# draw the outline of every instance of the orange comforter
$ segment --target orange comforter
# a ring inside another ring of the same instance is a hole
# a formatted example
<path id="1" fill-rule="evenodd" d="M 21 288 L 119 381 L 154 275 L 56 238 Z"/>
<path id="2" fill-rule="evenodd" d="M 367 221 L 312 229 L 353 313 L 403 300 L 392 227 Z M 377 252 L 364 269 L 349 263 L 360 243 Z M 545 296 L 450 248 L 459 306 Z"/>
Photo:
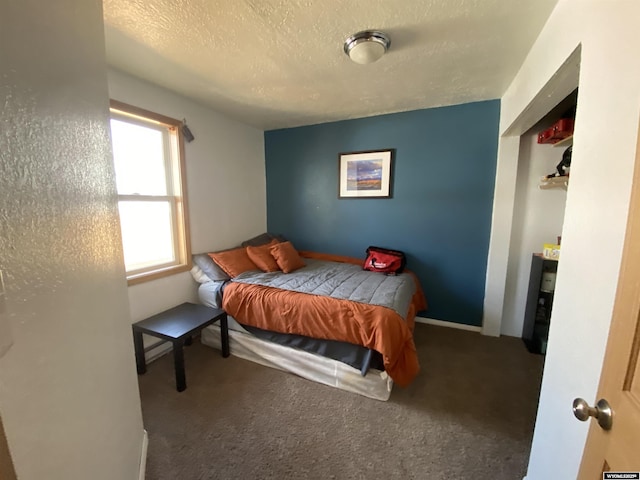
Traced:
<path id="1" fill-rule="evenodd" d="M 405 320 L 391 308 L 256 285 L 231 282 L 224 290 L 223 308 L 240 323 L 275 332 L 301 335 L 316 338 L 348 342 L 376 350 L 382 354 L 386 372 L 399 386 L 406 386 L 414 379 L 419 370 L 417 355 L 412 335 L 416 311 L 426 309 L 426 301 L 416 278 L 417 290 Z M 308 252 L 300 252 L 305 257 L 360 264 L 362 260 Z"/>

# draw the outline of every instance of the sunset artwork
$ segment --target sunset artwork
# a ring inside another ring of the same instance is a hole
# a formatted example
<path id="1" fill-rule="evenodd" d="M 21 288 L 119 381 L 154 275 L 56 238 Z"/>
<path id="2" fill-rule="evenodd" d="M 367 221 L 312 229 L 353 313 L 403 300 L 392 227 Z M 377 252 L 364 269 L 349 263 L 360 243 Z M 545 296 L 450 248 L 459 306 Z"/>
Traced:
<path id="1" fill-rule="evenodd" d="M 391 186 L 393 158 L 395 150 L 389 150 L 339 153 L 339 177 L 338 198 L 392 198 Z"/>
<path id="2" fill-rule="evenodd" d="M 352 160 L 347 163 L 347 190 L 351 191 L 370 190 L 380 190 L 382 186 L 382 177 L 383 161 L 380 159 L 374 159 L 370 160 Z"/>

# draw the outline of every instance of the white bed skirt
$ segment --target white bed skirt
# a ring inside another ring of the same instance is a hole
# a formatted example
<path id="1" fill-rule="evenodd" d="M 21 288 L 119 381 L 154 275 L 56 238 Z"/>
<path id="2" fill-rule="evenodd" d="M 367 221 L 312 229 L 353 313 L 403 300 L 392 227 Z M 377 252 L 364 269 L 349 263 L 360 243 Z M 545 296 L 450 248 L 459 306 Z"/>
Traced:
<path id="1" fill-rule="evenodd" d="M 248 333 L 245 333 L 229 328 L 230 353 L 235 356 L 269 367 L 293 373 L 301 377 L 326 385 L 368 397 L 376 400 L 385 401 L 389 399 L 393 383 L 387 374 L 378 370 L 370 369 L 366 376 L 362 376 L 359 370 L 341 362 L 297 349 L 262 340 Z M 221 348 L 220 329 L 219 325 L 212 325 L 202 330 L 201 339 L 203 344 L 219 349 Z"/>

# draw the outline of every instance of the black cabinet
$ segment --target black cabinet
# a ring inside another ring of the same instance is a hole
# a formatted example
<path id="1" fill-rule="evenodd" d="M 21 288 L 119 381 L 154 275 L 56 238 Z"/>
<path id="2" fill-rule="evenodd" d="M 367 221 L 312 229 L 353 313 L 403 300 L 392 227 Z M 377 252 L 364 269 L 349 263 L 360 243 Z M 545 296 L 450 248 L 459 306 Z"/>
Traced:
<path id="1" fill-rule="evenodd" d="M 546 350 L 555 287 L 555 283 L 558 261 L 544 258 L 541 254 L 533 254 L 531 268 L 522 337 L 529 351 L 534 353 L 545 354 Z"/>

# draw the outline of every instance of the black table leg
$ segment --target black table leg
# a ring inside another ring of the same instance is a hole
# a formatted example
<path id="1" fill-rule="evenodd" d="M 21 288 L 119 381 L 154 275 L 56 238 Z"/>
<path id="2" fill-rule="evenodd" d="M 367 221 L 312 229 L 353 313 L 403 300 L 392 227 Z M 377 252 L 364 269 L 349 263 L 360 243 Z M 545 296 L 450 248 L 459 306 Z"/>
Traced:
<path id="1" fill-rule="evenodd" d="M 192 338 L 191 336 L 187 336 L 184 341 L 184 345 L 188 346 L 192 345 Z"/>
<path id="2" fill-rule="evenodd" d="M 229 348 L 228 322 L 226 313 L 220 318 L 221 330 L 222 356 L 226 358 L 230 355 Z"/>
<path id="3" fill-rule="evenodd" d="M 177 340 L 173 342 L 173 348 L 174 362 L 176 382 L 176 387 L 178 392 L 183 392 L 186 388 L 186 381 L 184 360 L 183 345 L 183 340 Z"/>
<path id="4" fill-rule="evenodd" d="M 144 348 L 142 332 L 138 331 L 134 328 L 133 330 L 134 344 L 137 372 L 139 374 L 143 374 L 146 372 L 146 368 Z"/>

